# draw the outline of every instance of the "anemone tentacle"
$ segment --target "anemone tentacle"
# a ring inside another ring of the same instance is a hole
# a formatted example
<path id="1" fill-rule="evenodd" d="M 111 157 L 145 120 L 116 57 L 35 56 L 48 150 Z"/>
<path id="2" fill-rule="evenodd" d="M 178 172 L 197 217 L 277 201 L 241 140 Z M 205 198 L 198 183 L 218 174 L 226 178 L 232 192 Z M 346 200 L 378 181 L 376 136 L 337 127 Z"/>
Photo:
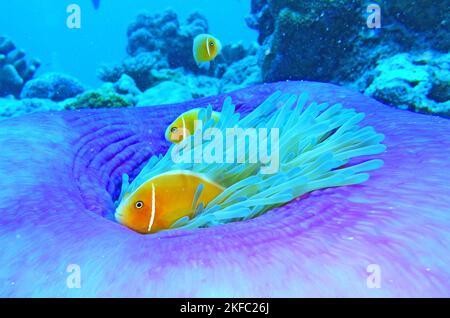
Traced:
<path id="1" fill-rule="evenodd" d="M 172 170 L 189 170 L 200 173 L 228 188 L 220 195 L 206 206 L 201 206 L 192 219 L 183 218 L 174 224 L 174 228 L 192 228 L 213 226 L 252 218 L 314 190 L 361 183 L 369 178 L 367 171 L 378 169 L 384 164 L 382 160 L 373 159 L 362 163 L 346 166 L 355 157 L 375 155 L 383 152 L 387 148 L 380 142 L 385 138 L 371 127 L 362 127 L 358 125 L 366 116 L 362 113 L 358 113 L 353 109 L 345 109 L 342 104 L 312 103 L 306 107 L 307 95 L 283 94 L 278 91 L 273 94 L 241 120 L 230 98 L 225 99 L 222 108 L 222 114 L 215 128 L 222 137 L 226 136 L 229 128 L 263 128 L 267 130 L 276 129 L 279 133 L 279 170 L 276 174 L 266 175 L 262 174 L 255 178 L 262 166 L 262 162 L 225 162 L 225 158 L 217 163 L 190 162 L 176 163 L 172 157 L 172 152 L 177 145 L 173 145 L 164 156 L 153 156 L 132 183 L 128 185 L 128 176 L 124 176 L 121 198 L 127 193 L 132 193 L 148 180 L 157 175 Z M 214 142 L 210 139 L 198 138 L 209 128 L 213 126 L 212 107 L 208 107 L 199 111 L 199 120 L 205 124 L 183 142 L 187 145 L 194 145 L 187 150 L 189 158 L 194 158 L 195 154 Z M 234 141 L 228 145 L 225 137 L 222 143 L 226 145 L 224 153 L 244 153 L 247 158 L 251 152 L 249 143 L 245 142 L 236 150 Z M 258 145 L 272 146 L 269 137 L 265 135 L 258 141 Z M 201 139 L 200 144 L 194 142 Z"/>

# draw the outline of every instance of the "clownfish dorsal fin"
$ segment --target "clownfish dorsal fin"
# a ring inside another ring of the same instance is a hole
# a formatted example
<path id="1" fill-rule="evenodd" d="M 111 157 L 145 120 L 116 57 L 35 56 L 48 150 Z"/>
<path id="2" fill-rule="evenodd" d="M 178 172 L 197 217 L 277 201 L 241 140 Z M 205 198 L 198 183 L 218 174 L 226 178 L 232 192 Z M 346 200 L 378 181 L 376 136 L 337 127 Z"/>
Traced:
<path id="1" fill-rule="evenodd" d="M 210 39 L 208 36 L 206 39 L 206 45 L 208 56 L 211 57 L 211 53 L 209 45 L 210 41 Z"/>

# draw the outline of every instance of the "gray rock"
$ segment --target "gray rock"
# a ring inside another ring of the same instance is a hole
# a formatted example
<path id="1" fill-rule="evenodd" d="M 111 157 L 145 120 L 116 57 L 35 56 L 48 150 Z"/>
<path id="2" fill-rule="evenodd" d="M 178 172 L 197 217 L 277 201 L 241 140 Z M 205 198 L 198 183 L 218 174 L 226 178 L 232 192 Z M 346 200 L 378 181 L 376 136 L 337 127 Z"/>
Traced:
<path id="1" fill-rule="evenodd" d="M 40 61 L 36 60 L 27 61 L 25 57 L 25 52 L 22 50 L 18 50 L 14 44 L 9 38 L 0 35 L 0 97 L 11 95 L 13 95 L 18 98 L 25 83 L 33 77 L 40 65 Z"/>
<path id="2" fill-rule="evenodd" d="M 379 61 L 375 69 L 365 74 L 357 83 L 363 92 L 383 102 L 397 107 L 425 113 L 430 113 L 450 117 L 450 54 L 440 54 L 430 51 L 419 54 L 402 53 Z"/>
<path id="3" fill-rule="evenodd" d="M 13 98 L 0 98 L 0 120 L 20 116 L 31 113 L 38 112 L 55 111 L 59 111 L 63 109 L 61 105 L 57 103 L 47 99 L 29 99 L 17 100 Z"/>
<path id="4" fill-rule="evenodd" d="M 262 82 L 262 77 L 261 70 L 258 64 L 258 60 L 256 56 L 249 56 L 245 58 L 232 64 L 226 71 L 222 78 L 223 86 L 222 91 L 227 92 L 257 84 Z"/>
<path id="5" fill-rule="evenodd" d="M 260 50 L 260 63 L 262 67 L 263 80 L 268 82 L 293 79 L 341 83 L 353 82 L 376 64 L 379 59 L 400 53 L 433 49 L 444 53 L 450 51 L 450 42 L 448 16 L 449 1 L 418 0 L 413 2 L 404 0 L 381 1 L 382 17 L 382 30 L 372 30 L 366 27 L 367 14 L 365 8 L 366 3 L 354 0 L 317 1 L 289 0 L 252 0 L 252 14 L 247 20 L 248 26 L 259 31 L 259 42 L 262 46 Z"/>
<path id="6" fill-rule="evenodd" d="M 129 76 L 125 74 L 123 74 L 119 80 L 115 83 L 114 84 L 114 88 L 117 93 L 125 95 L 129 95 L 134 96 L 138 95 L 142 93 L 137 87 L 135 81 Z"/>
<path id="7" fill-rule="evenodd" d="M 33 98 L 50 99 L 54 101 L 61 101 L 79 95 L 85 91 L 85 87 L 75 78 L 61 73 L 48 73 L 28 82 L 23 89 L 21 94 L 21 98 Z"/>
<path id="8" fill-rule="evenodd" d="M 163 81 L 154 73 L 160 70 L 169 68 L 167 61 L 158 51 L 153 52 L 143 52 L 135 56 L 127 57 L 121 64 L 110 66 L 106 65 L 100 68 L 98 72 L 98 76 L 102 81 L 116 83 L 124 75 L 126 75 L 133 79 L 139 89 L 143 91 Z"/>
<path id="9" fill-rule="evenodd" d="M 147 90 L 140 96 L 137 105 L 139 107 L 152 106 L 156 105 L 171 104 L 190 100 L 193 98 L 191 92 L 188 87 L 178 83 L 171 81 L 167 81 L 159 84 L 158 85 Z"/>

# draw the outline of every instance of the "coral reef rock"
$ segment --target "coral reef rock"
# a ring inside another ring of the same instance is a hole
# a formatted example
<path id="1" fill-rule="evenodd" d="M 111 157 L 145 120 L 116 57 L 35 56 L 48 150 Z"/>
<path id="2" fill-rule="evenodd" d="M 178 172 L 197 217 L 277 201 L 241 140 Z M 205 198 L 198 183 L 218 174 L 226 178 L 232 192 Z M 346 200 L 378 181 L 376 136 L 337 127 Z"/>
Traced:
<path id="1" fill-rule="evenodd" d="M 28 61 L 25 58 L 25 52 L 22 50 L 18 50 L 13 42 L 6 37 L 0 35 L 0 97 L 11 95 L 19 97 L 22 89 L 26 82 L 32 78 L 40 65 L 39 61 L 35 59 Z"/>
<path id="2" fill-rule="evenodd" d="M 449 1 L 434 2 L 429 0 L 408 1 L 402 0 L 378 1 L 382 11 L 382 25 L 380 29 L 369 29 L 366 23 L 368 16 L 366 2 L 354 0 L 316 1 L 293 0 L 252 0 L 251 14 L 246 20 L 248 25 L 259 32 L 258 40 L 261 45 L 259 52 L 259 63 L 262 69 L 262 79 L 266 82 L 300 79 L 343 84 L 353 83 L 368 73 L 372 73 L 378 61 L 405 52 L 421 52 L 429 50 L 446 53 L 450 50 L 449 24 L 447 20 Z M 383 98 L 382 101 L 396 106 L 397 99 L 387 100 Z M 420 99 L 426 99 L 425 95 Z"/>
<path id="3" fill-rule="evenodd" d="M 248 46 L 241 41 L 240 42 L 228 44 L 224 45 L 221 53 L 218 57 L 219 62 L 223 61 L 225 64 L 230 65 L 243 59 L 251 55 L 257 55 L 259 47 L 256 43 L 250 43 Z"/>
<path id="4" fill-rule="evenodd" d="M 192 54 L 193 39 L 199 34 L 208 32 L 208 23 L 205 17 L 196 11 L 189 15 L 185 23 L 180 23 L 177 14 L 171 10 L 167 10 L 159 14 L 140 14 L 135 21 L 129 26 L 127 34 L 128 38 L 127 57 L 121 62 L 115 65 L 104 65 L 98 71 L 98 77 L 105 82 L 116 83 L 123 75 L 133 80 L 140 91 L 150 91 L 140 98 L 140 103 L 146 104 L 151 101 L 163 101 L 155 95 L 158 91 L 165 96 L 161 89 L 169 86 L 170 81 L 173 89 L 178 82 L 175 96 L 163 100 L 178 101 L 183 101 L 188 95 L 183 86 L 191 89 L 192 98 L 204 97 L 261 82 L 261 72 L 256 57 L 259 47 L 256 43 L 244 43 L 240 42 L 224 45 L 222 52 L 213 63 L 210 70 L 200 69 L 196 64 Z M 193 86 L 194 81 L 199 87 Z M 195 79 L 196 74 L 199 78 Z"/>
<path id="5" fill-rule="evenodd" d="M 130 96 L 118 94 L 115 89 L 114 84 L 102 86 L 100 89 L 87 91 L 80 95 L 75 98 L 69 99 L 63 102 L 62 104 L 64 108 L 72 110 L 77 109 L 85 109 L 89 108 L 93 109 L 100 108 L 117 108 L 134 106 L 134 101 Z"/>
<path id="6" fill-rule="evenodd" d="M 179 83 L 171 81 L 165 81 L 145 91 L 139 98 L 137 105 L 138 107 L 147 106 L 160 105 L 167 104 L 171 104 L 179 102 L 191 100 L 192 98 L 192 93 L 188 87 Z"/>
<path id="7" fill-rule="evenodd" d="M 364 92 L 388 104 L 393 104 L 400 107 L 420 112 L 437 114 L 450 117 L 450 54 L 437 55 L 429 51 L 419 55 L 414 55 L 403 53 L 378 61 L 377 66 L 373 71 L 367 73 L 358 83 Z"/>
<path id="8" fill-rule="evenodd" d="M 262 82 L 261 74 L 261 70 L 258 64 L 257 56 L 248 56 L 238 61 L 229 66 L 225 72 L 222 79 L 223 85 L 222 92 L 227 92 L 235 90 L 243 87 L 247 87 Z"/>
<path id="9" fill-rule="evenodd" d="M 448 19 L 450 4 L 449 0 L 434 1 L 430 0 L 416 0 L 412 1 L 400 0 L 386 0 L 381 2 L 387 9 L 387 15 L 400 23 L 409 31 L 414 31 L 413 36 L 419 35 L 418 44 L 421 45 L 429 43 L 431 47 L 441 51 L 450 51 L 450 38 L 448 35 L 450 28 Z"/>
<path id="10" fill-rule="evenodd" d="M 139 15 L 136 20 L 129 27 L 127 32 L 128 38 L 128 42 L 127 51 L 129 55 L 122 63 L 115 65 L 105 65 L 98 71 L 98 75 L 101 80 L 108 82 L 116 82 L 124 74 L 133 78 L 140 90 L 144 91 L 160 83 L 171 79 L 171 74 L 164 75 L 165 72 L 160 70 L 183 68 L 192 72 L 201 72 L 192 57 L 192 45 L 194 37 L 199 34 L 208 32 L 208 24 L 205 17 L 198 13 L 192 13 L 187 19 L 185 24 L 181 25 L 175 12 L 171 10 L 167 10 L 160 14 L 152 14 L 144 13 Z"/>
<path id="11" fill-rule="evenodd" d="M 199 34 L 208 32 L 208 23 L 205 17 L 197 12 L 190 14 L 184 24 L 180 23 L 176 13 L 169 9 L 160 14 L 140 14 L 135 22 L 130 25 L 127 32 L 128 38 L 128 44 L 127 51 L 130 56 L 136 56 L 144 52 L 153 52 L 158 51 L 167 61 L 171 68 L 184 67 L 193 71 L 198 69 L 192 58 L 192 42 L 195 36 Z"/>
<path id="12" fill-rule="evenodd" d="M 222 91 L 221 86 L 221 81 L 217 78 L 206 76 L 191 76 L 184 77 L 184 83 L 190 88 L 192 95 L 194 99 L 215 95 L 219 94 Z"/>
<path id="13" fill-rule="evenodd" d="M 16 117 L 24 115 L 30 113 L 40 112 L 55 111 L 59 111 L 63 109 L 63 107 L 57 103 L 53 101 L 46 99 L 39 99 L 35 98 L 31 99 L 25 99 L 19 100 L 12 98 L 0 98 L 0 120 L 12 117 Z"/>
<path id="14" fill-rule="evenodd" d="M 161 78 L 160 70 L 169 68 L 167 62 L 159 52 L 143 52 L 135 56 L 127 57 L 120 65 L 109 66 L 105 65 L 98 70 L 98 75 L 101 80 L 107 82 L 116 82 L 125 74 L 134 80 L 138 88 L 143 91 L 157 84 L 162 81 L 169 79 L 170 78 Z"/>
<path id="15" fill-rule="evenodd" d="M 259 41 L 262 46 L 260 51 L 263 81 L 273 81 L 291 79 L 304 79 L 317 80 L 332 79 L 339 66 L 343 62 L 343 58 L 352 47 L 354 38 L 358 33 L 355 29 L 361 28 L 360 16 L 357 12 L 361 9 L 359 2 L 343 0 L 331 1 L 304 1 L 298 0 L 274 1 L 254 0 L 252 6 L 253 16 L 247 19 L 248 25 L 260 32 Z"/>
<path id="16" fill-rule="evenodd" d="M 55 101 L 62 101 L 75 96 L 85 91 L 85 87 L 76 79 L 67 75 L 59 73 L 48 73 L 29 81 L 22 90 L 21 98 L 36 98 L 49 99 Z"/>
<path id="17" fill-rule="evenodd" d="M 185 75 L 187 76 L 178 77 L 171 81 L 166 81 L 161 83 L 156 86 L 149 89 L 140 96 L 137 106 L 152 106 L 162 104 L 170 104 L 216 95 L 225 90 L 231 90 L 231 84 L 224 89 L 222 86 L 222 81 L 213 77 L 198 75 L 200 76 L 190 75 Z"/>
<path id="18" fill-rule="evenodd" d="M 121 76 L 121 78 L 115 83 L 114 84 L 114 88 L 116 92 L 120 94 L 134 96 L 138 95 L 142 93 L 137 87 L 135 82 L 132 78 L 125 74 Z"/>

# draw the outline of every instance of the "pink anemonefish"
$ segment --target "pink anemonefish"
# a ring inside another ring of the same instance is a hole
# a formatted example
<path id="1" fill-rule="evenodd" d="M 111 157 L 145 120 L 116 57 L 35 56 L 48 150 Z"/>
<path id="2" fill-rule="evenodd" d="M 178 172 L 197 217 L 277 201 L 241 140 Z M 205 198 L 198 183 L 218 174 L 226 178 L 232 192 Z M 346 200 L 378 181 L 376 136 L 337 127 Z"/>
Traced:
<path id="1" fill-rule="evenodd" d="M 220 41 L 216 38 L 208 34 L 200 34 L 194 38 L 193 45 L 193 55 L 196 62 L 199 67 L 209 69 L 211 61 L 213 61 L 220 53 L 222 49 L 222 45 Z"/>
<path id="2" fill-rule="evenodd" d="M 134 193 L 126 196 L 116 210 L 115 217 L 118 222 L 140 233 L 145 234 L 153 233 L 170 228 L 176 221 L 184 217 L 193 217 L 197 207 L 201 204 L 205 206 L 225 190 L 223 187 L 200 174 L 189 171 L 181 170 L 176 170 L 157 175 L 141 185 Z M 203 189 L 197 200 L 195 200 L 198 188 L 202 183 Z"/>

